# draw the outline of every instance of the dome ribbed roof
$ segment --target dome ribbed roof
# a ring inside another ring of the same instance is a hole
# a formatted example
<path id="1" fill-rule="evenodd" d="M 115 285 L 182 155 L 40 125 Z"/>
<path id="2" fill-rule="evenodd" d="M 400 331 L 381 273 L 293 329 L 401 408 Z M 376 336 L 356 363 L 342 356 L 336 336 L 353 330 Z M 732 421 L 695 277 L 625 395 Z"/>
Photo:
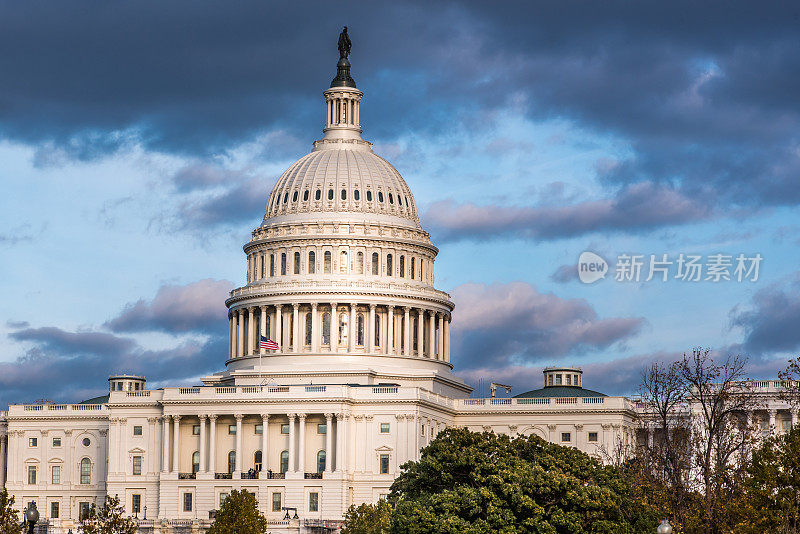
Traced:
<path id="1" fill-rule="evenodd" d="M 410 189 L 398 171 L 387 161 L 374 153 L 368 143 L 359 140 L 355 142 L 318 142 L 314 151 L 302 157 L 288 168 L 278 180 L 270 195 L 263 224 L 298 218 L 302 214 L 313 214 L 315 219 L 326 218 L 326 214 L 347 213 L 361 220 L 381 220 L 421 228 L 414 199 Z"/>

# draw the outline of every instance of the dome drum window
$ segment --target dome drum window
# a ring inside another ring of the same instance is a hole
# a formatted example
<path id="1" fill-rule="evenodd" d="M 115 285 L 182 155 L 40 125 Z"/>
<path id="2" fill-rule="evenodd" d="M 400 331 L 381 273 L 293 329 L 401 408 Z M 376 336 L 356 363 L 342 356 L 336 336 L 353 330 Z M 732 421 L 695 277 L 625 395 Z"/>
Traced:
<path id="1" fill-rule="evenodd" d="M 303 194 L 303 201 L 307 201 L 309 197 L 309 191 L 307 190 L 305 190 Z"/>
<path id="2" fill-rule="evenodd" d="M 315 200 L 320 200 L 321 198 L 321 190 L 319 189 L 318 188 L 315 192 Z"/>
<path id="3" fill-rule="evenodd" d="M 331 201 L 332 201 L 334 196 L 333 189 L 329 189 L 328 192 L 328 200 Z"/>
<path id="4" fill-rule="evenodd" d="M 347 192 L 346 189 L 342 189 L 341 192 L 341 200 L 346 200 L 347 196 Z"/>
<path id="5" fill-rule="evenodd" d="M 366 193 L 366 200 L 371 202 L 372 200 L 372 192 L 369 190 L 367 190 Z"/>
<path id="6" fill-rule="evenodd" d="M 358 189 L 355 189 L 353 195 L 355 201 L 359 201 L 360 199 L 360 194 Z"/>

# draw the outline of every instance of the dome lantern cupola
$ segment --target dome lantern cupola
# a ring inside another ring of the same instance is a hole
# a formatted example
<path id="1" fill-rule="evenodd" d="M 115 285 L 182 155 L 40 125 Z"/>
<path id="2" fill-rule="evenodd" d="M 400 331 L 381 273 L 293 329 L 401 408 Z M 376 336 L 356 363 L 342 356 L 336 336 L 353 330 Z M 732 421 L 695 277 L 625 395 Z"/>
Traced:
<path id="1" fill-rule="evenodd" d="M 347 27 L 344 28 L 339 38 L 339 48 L 340 58 L 337 64 L 337 75 L 333 80 L 329 89 L 324 92 L 326 103 L 326 125 L 324 129 L 325 139 L 354 139 L 361 140 L 361 131 L 359 117 L 360 101 L 363 93 L 356 88 L 356 84 L 350 74 L 350 63 L 348 59 L 351 43 L 347 33 Z"/>

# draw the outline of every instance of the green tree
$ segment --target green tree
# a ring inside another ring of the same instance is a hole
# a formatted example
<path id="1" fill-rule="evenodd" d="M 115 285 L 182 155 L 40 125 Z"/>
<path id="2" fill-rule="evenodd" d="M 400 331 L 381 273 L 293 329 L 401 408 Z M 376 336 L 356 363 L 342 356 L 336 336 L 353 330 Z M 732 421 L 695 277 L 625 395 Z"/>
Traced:
<path id="1" fill-rule="evenodd" d="M 14 509 L 13 505 L 15 500 L 13 496 L 10 496 L 7 490 L 3 489 L 0 493 L 0 534 L 17 534 L 21 532 L 19 510 Z"/>
<path id="2" fill-rule="evenodd" d="M 223 502 L 208 533 L 209 534 L 262 534 L 266 532 L 267 526 L 267 520 L 258 510 L 255 497 L 250 493 L 246 491 L 233 490 L 230 495 Z"/>
<path id="3" fill-rule="evenodd" d="M 747 465 L 742 504 L 730 509 L 739 512 L 736 532 L 758 534 L 766 532 L 778 534 L 795 534 L 800 532 L 800 427 L 796 427 L 786 434 L 769 438 L 753 454 L 751 462 Z"/>
<path id="4" fill-rule="evenodd" d="M 387 500 L 381 499 L 375 504 L 361 504 L 359 507 L 351 506 L 346 513 L 344 524 L 341 534 L 388 534 L 393 508 Z"/>
<path id="5" fill-rule="evenodd" d="M 616 467 L 606 466 L 576 449 L 551 444 L 535 436 L 512 438 L 491 433 L 474 433 L 464 429 L 447 429 L 425 448 L 419 461 L 404 464 L 404 471 L 393 484 L 390 499 L 396 505 L 391 520 L 391 533 L 507 533 L 575 534 L 590 533 L 652 533 L 658 523 L 656 515 L 645 503 L 634 503 L 630 488 Z"/>
<path id="6" fill-rule="evenodd" d="M 135 534 L 138 529 L 136 522 L 129 517 L 125 516 L 125 512 L 120 500 L 117 496 L 106 496 L 103 507 L 98 510 L 96 506 L 92 504 L 87 514 L 80 521 L 82 534 Z"/>

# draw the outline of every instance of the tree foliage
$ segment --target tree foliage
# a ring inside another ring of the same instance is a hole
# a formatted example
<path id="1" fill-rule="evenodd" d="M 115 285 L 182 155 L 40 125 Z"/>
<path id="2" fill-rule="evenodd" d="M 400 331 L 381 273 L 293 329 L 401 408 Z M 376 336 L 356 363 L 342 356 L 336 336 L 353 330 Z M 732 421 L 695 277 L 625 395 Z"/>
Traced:
<path id="1" fill-rule="evenodd" d="M 21 533 L 19 510 L 14 509 L 13 505 L 15 500 L 13 496 L 9 495 L 8 490 L 4 489 L 0 494 L 0 534 L 17 534 Z"/>
<path id="2" fill-rule="evenodd" d="M 797 534 L 800 530 L 800 427 L 795 427 L 788 433 L 767 439 L 759 449 L 755 451 L 746 469 L 746 476 L 743 483 L 743 498 L 740 505 L 731 507 L 732 512 L 737 511 L 739 520 L 735 532 L 758 534 L 768 532 L 778 534 Z"/>
<path id="3" fill-rule="evenodd" d="M 229 496 L 224 500 L 216 514 L 215 520 L 207 534 L 264 534 L 267 529 L 267 519 L 259 512 L 257 501 L 252 494 L 244 490 L 233 490 Z"/>
<path id="4" fill-rule="evenodd" d="M 511 438 L 507 436 L 451 428 L 444 431 L 424 449 L 420 461 L 404 464 L 405 470 L 393 484 L 390 500 L 394 503 L 390 531 L 394 533 L 553 533 L 651 533 L 657 523 L 655 514 L 643 503 L 635 505 L 628 485 L 616 467 L 601 465 L 598 461 L 575 449 L 551 444 L 536 436 Z"/>
<path id="5" fill-rule="evenodd" d="M 93 503 L 87 514 L 80 521 L 82 534 L 135 534 L 138 528 L 136 522 L 125 514 L 124 508 L 117 496 L 106 496 L 104 504 L 99 510 Z"/>
<path id="6" fill-rule="evenodd" d="M 393 508 L 389 502 L 385 499 L 381 499 L 375 504 L 361 504 L 359 507 L 351 506 L 346 513 L 345 518 L 345 525 L 340 534 L 388 534 Z"/>

